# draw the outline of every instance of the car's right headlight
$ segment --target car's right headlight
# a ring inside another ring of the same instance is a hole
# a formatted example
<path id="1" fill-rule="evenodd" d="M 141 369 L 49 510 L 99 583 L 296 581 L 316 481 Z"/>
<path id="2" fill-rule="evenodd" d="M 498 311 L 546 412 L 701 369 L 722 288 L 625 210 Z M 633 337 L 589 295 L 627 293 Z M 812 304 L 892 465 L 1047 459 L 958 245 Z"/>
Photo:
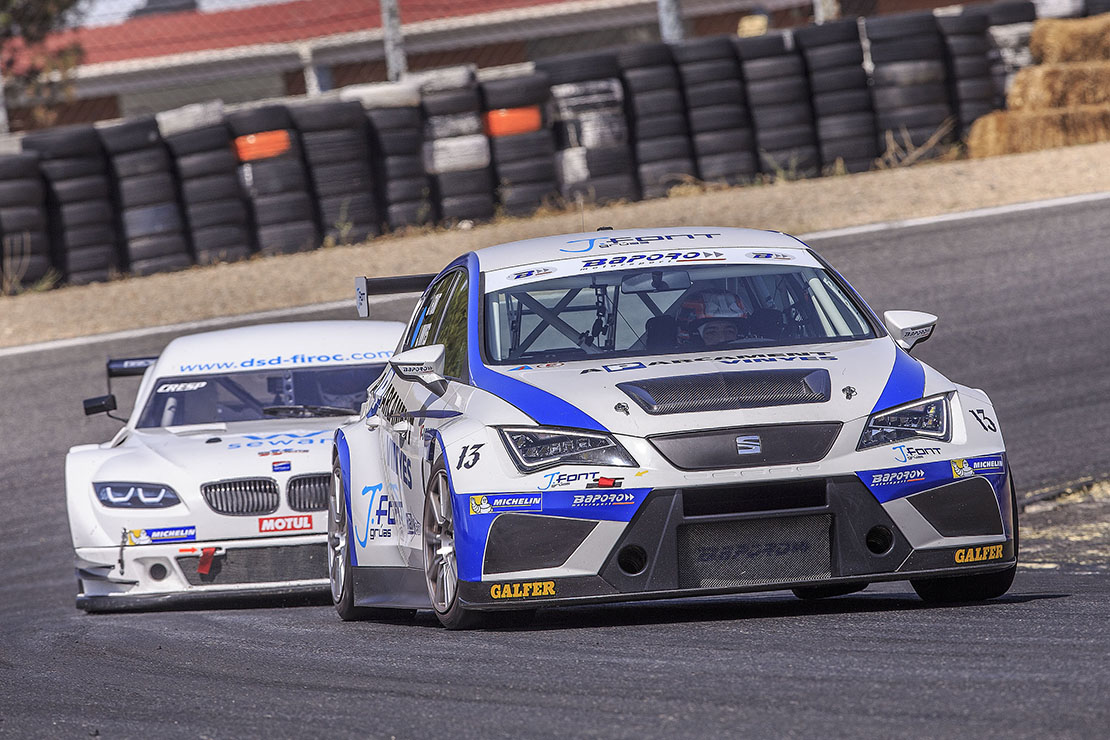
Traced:
<path id="1" fill-rule="evenodd" d="M 120 482 L 103 482 L 94 484 L 94 488 L 97 498 L 102 505 L 113 508 L 164 508 L 173 506 L 181 503 L 179 498 L 175 491 L 168 486 L 160 484 Z"/>
<path id="2" fill-rule="evenodd" d="M 916 438 L 927 438 L 943 441 L 950 440 L 948 394 L 942 394 L 878 412 L 869 417 L 856 450 L 863 450 L 873 447 Z"/>
<path id="3" fill-rule="evenodd" d="M 558 464 L 637 466 L 636 462 L 611 434 L 569 429 L 545 427 L 504 427 L 499 430 L 506 447 L 520 472 L 532 472 Z"/>

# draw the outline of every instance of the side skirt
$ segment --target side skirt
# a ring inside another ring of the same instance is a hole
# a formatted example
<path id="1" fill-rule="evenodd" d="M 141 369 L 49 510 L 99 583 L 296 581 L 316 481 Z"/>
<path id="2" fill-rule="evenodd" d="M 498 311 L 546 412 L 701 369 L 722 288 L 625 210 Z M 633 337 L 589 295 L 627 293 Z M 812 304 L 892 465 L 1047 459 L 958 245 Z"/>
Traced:
<path id="1" fill-rule="evenodd" d="M 423 570 L 403 567 L 353 566 L 354 605 L 360 607 L 378 607 L 420 609 L 427 609 L 431 607 Z"/>

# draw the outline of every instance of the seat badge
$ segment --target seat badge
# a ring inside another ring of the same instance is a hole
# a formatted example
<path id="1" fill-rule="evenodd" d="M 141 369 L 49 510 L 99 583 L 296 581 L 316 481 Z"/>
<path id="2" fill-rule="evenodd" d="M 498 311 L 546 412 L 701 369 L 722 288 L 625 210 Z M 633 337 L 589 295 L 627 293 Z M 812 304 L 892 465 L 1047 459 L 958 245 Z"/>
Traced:
<path id="1" fill-rule="evenodd" d="M 737 454 L 742 455 L 758 454 L 761 453 L 761 441 L 759 435 L 749 435 L 747 436 L 738 436 L 736 440 Z"/>

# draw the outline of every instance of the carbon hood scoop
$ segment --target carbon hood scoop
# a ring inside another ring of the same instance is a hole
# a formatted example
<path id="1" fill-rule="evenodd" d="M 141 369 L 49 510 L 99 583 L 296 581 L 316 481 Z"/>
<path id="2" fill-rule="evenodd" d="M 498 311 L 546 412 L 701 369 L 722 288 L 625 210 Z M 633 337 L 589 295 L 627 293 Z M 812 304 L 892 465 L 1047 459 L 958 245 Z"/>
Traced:
<path id="1" fill-rule="evenodd" d="M 629 396 L 648 413 L 654 415 L 744 409 L 797 404 L 829 402 L 831 394 L 831 379 L 826 369 L 785 369 L 714 373 L 665 377 L 618 383 L 617 387 Z"/>

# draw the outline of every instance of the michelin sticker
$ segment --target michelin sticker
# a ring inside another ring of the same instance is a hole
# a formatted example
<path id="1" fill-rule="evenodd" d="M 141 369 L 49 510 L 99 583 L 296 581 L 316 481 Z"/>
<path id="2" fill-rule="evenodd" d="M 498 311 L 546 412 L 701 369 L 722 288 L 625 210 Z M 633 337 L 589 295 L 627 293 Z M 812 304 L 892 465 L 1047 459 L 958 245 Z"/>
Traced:
<path id="1" fill-rule="evenodd" d="M 470 496 L 470 511 L 471 515 L 491 514 L 503 511 L 540 511 L 542 506 L 542 498 L 538 495 L 496 494 Z"/>
<path id="2" fill-rule="evenodd" d="M 183 526 L 182 527 L 147 529 L 127 530 L 127 545 L 144 545 L 196 541 L 196 526 Z"/>

